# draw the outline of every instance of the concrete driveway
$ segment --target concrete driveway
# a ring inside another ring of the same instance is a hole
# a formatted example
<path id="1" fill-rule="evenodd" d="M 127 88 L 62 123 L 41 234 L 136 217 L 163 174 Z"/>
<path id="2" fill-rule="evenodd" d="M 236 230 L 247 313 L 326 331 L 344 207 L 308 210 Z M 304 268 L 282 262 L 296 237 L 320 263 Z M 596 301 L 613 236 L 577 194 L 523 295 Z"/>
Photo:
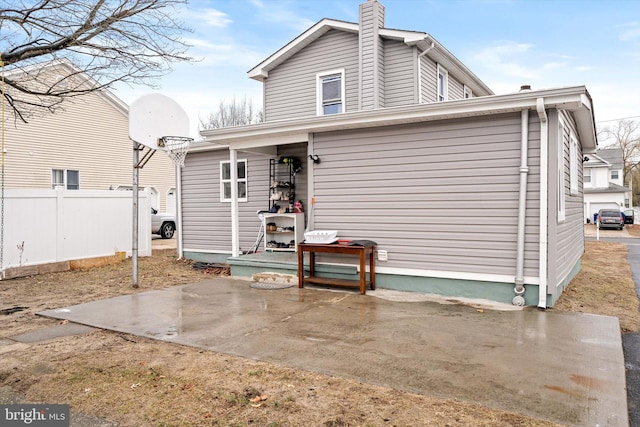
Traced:
<path id="1" fill-rule="evenodd" d="M 502 311 L 457 304 L 444 304 L 421 300 L 422 296 L 383 290 L 370 291 L 363 295 L 353 292 L 290 288 L 274 290 L 254 289 L 251 282 L 226 278 L 162 290 L 118 297 L 39 313 L 43 315 L 92 326 L 328 374 L 346 377 L 417 393 L 475 402 L 491 407 L 523 413 L 569 425 L 587 425 L 628 426 L 624 364 L 618 318 L 585 314 L 542 311 L 533 308 L 511 311 Z"/>
<path id="2" fill-rule="evenodd" d="M 177 237 L 175 236 L 171 239 L 162 239 L 160 236 L 152 235 L 152 250 L 175 249 L 177 248 Z"/>

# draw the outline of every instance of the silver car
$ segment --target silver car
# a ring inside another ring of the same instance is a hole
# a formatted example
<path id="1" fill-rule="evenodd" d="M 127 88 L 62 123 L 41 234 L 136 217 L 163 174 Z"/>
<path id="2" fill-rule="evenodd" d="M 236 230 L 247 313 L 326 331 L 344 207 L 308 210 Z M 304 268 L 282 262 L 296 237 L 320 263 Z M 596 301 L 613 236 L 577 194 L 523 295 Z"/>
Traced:
<path id="1" fill-rule="evenodd" d="M 152 230 L 151 230 L 153 234 L 158 234 L 164 239 L 171 239 L 175 233 L 176 227 L 176 219 L 174 215 L 167 213 L 160 213 L 155 209 L 151 207 L 152 219 Z"/>

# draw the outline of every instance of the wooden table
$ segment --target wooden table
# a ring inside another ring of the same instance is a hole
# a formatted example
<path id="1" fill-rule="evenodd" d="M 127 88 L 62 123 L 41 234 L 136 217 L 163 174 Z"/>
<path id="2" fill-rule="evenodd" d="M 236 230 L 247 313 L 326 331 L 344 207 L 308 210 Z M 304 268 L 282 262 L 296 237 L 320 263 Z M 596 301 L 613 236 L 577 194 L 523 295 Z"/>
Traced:
<path id="1" fill-rule="evenodd" d="M 304 288 L 304 282 L 311 283 L 336 286 L 359 287 L 361 295 L 366 295 L 366 285 L 369 284 L 372 290 L 375 290 L 375 262 L 376 244 L 371 242 L 361 246 L 334 243 L 332 244 L 322 244 L 300 243 L 298 246 L 298 282 L 299 288 Z M 359 280 L 351 280 L 322 277 L 315 276 L 315 253 L 355 255 L 359 257 L 359 264 L 360 276 Z M 310 276 L 304 277 L 304 253 L 309 252 L 309 268 Z M 370 269 L 369 275 L 369 279 L 367 282 L 366 261 L 368 256 Z"/>

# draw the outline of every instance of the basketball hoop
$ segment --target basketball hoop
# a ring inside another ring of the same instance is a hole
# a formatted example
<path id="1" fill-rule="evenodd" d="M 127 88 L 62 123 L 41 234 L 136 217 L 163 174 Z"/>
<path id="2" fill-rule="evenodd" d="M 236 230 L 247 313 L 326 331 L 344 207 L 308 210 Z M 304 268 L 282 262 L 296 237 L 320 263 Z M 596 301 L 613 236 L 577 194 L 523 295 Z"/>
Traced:
<path id="1" fill-rule="evenodd" d="M 180 167 L 184 166 L 184 163 L 186 155 L 193 138 L 170 136 L 165 136 L 158 139 L 158 147 L 162 147 L 168 156 L 173 160 L 176 165 Z"/>

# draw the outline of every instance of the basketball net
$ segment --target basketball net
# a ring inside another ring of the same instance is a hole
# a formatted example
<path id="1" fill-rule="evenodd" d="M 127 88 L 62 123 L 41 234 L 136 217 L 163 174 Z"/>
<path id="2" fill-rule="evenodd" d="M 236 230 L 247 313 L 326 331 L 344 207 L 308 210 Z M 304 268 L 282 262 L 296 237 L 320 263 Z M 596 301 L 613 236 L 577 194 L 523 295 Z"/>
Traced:
<path id="1" fill-rule="evenodd" d="M 163 147 L 166 153 L 174 162 L 178 167 L 183 167 L 186 155 L 193 138 L 169 136 L 159 138 L 158 142 L 158 146 Z"/>

